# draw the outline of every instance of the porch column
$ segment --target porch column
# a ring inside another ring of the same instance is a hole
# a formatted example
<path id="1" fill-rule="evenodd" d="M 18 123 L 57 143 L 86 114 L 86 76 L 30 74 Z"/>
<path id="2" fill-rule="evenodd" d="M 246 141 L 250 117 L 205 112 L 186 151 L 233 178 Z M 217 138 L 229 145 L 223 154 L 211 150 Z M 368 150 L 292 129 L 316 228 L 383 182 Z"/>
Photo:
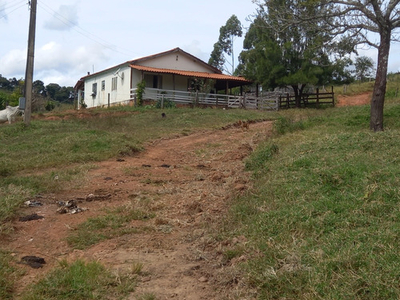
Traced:
<path id="1" fill-rule="evenodd" d="M 225 94 L 228 95 L 229 93 L 229 81 L 226 81 L 226 87 Z"/>
<path id="2" fill-rule="evenodd" d="M 81 108 L 82 98 L 82 91 L 80 88 L 77 93 L 78 97 L 77 102 L 77 109 L 79 110 Z"/>

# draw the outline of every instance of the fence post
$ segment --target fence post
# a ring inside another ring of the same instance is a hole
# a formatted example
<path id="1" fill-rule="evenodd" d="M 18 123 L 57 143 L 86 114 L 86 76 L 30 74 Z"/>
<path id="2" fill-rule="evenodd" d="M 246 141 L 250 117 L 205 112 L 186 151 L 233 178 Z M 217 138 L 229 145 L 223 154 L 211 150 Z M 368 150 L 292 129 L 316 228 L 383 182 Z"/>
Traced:
<path id="1" fill-rule="evenodd" d="M 317 88 L 316 91 L 317 95 L 316 104 L 317 108 L 319 108 L 319 88 Z"/>
<path id="2" fill-rule="evenodd" d="M 287 93 L 287 108 L 290 108 L 290 102 L 289 93 Z"/>
<path id="3" fill-rule="evenodd" d="M 164 94 L 162 94 L 161 103 L 161 109 L 165 108 L 164 107 Z"/>

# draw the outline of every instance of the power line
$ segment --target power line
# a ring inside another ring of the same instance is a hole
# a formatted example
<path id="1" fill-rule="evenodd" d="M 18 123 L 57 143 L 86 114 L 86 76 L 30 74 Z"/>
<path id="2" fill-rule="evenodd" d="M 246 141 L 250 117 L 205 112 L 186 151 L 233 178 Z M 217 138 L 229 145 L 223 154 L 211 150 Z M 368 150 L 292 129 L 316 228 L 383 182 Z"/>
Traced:
<path id="1" fill-rule="evenodd" d="M 125 51 L 125 50 L 120 48 L 97 36 L 84 29 L 70 20 L 66 18 L 41 1 L 39 3 L 39 7 L 58 20 L 64 24 L 68 26 L 68 28 L 72 29 L 81 35 L 89 39 L 105 48 L 131 58 L 132 58 L 132 55 L 129 50 L 126 50 L 128 52 L 122 52 Z M 117 50 L 119 49 L 123 50 L 123 51 Z"/>
<path id="2" fill-rule="evenodd" d="M 22 5 L 20 0 L 16 0 L 14 5 L 13 2 L 9 3 L 13 5 L 5 6 L 0 12 L 0 13 L 4 13 L 0 15 L 0 19 L 6 19 L 8 15 L 12 14 L 15 11 L 21 8 L 26 6 L 27 4 L 25 0 L 22 1 Z M 11 9 L 8 13 L 4 11 Z M 16 3 L 19 2 L 21 3 Z"/>

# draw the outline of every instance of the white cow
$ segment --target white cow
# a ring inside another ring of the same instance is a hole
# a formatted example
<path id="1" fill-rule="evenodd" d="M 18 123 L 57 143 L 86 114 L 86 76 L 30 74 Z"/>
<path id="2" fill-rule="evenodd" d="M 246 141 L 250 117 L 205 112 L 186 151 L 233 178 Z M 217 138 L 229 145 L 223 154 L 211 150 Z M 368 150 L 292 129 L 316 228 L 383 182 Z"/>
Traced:
<path id="1" fill-rule="evenodd" d="M 11 122 L 15 120 L 15 116 L 22 111 L 19 110 L 19 106 L 14 107 L 10 106 L 7 106 L 6 109 L 0 111 L 0 123 L 2 123 L 8 121 L 10 125 L 11 123 Z"/>

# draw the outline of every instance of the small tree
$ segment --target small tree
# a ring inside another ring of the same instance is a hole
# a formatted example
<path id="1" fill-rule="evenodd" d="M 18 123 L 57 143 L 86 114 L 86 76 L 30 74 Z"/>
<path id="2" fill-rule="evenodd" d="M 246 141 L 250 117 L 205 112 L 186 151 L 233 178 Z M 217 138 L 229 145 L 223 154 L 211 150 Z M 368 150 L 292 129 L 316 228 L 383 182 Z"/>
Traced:
<path id="1" fill-rule="evenodd" d="M 137 103 L 138 106 L 142 106 L 143 104 L 143 95 L 145 91 L 146 83 L 143 79 L 142 81 L 137 84 L 137 89 L 136 94 L 138 102 Z"/>
<path id="2" fill-rule="evenodd" d="M 366 81 L 368 77 L 370 79 L 373 75 L 374 67 L 374 63 L 371 57 L 362 56 L 360 57 L 356 57 L 354 67 L 355 65 L 355 74 L 356 78 L 362 82 Z"/>

